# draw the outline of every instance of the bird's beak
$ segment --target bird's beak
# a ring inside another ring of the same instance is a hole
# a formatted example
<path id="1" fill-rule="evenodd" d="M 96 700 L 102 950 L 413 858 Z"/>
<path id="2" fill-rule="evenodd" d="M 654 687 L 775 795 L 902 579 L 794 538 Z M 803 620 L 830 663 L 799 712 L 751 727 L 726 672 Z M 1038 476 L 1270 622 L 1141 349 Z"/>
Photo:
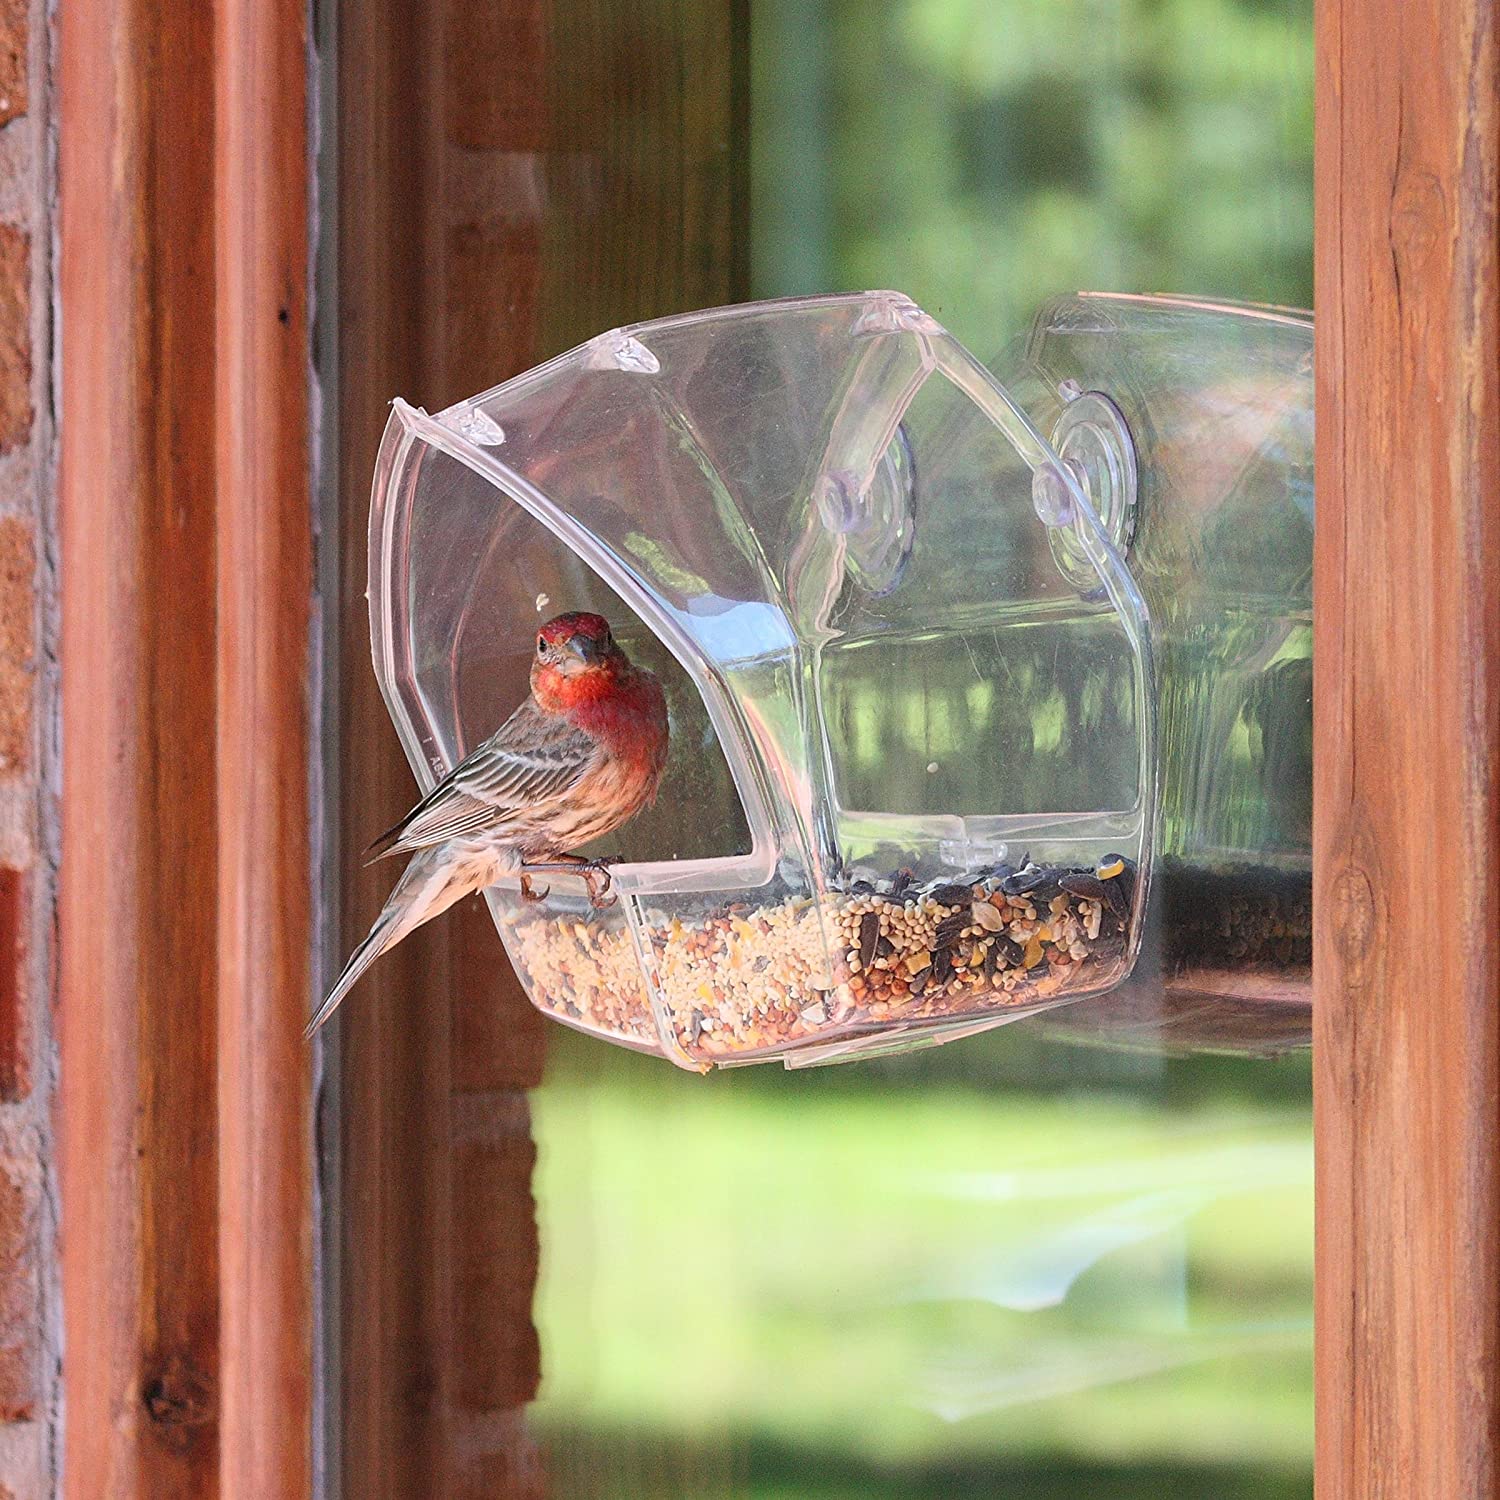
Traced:
<path id="1" fill-rule="evenodd" d="M 587 666 L 598 665 L 604 658 L 604 652 L 601 643 L 591 637 L 580 634 L 576 634 L 570 638 L 568 643 L 570 651 Z"/>

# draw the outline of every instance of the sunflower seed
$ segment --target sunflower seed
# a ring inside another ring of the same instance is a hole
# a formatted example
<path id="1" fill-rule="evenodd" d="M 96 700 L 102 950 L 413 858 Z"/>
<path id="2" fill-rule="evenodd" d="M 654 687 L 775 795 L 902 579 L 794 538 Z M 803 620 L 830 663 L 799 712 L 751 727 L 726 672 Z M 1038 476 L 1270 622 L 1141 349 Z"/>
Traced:
<path id="1" fill-rule="evenodd" d="M 1130 911 L 1131 890 L 1126 884 L 1126 876 L 1122 876 L 1103 882 L 1104 898 L 1111 913 L 1122 925 L 1127 922 Z"/>
<path id="2" fill-rule="evenodd" d="M 966 908 L 949 916 L 939 923 L 935 931 L 937 942 L 942 945 L 950 945 L 956 941 L 966 927 L 970 925 L 971 917 L 970 911 Z"/>
<path id="3" fill-rule="evenodd" d="M 971 887 L 965 884 L 947 883 L 937 886 L 931 893 L 932 899 L 940 905 L 951 907 L 968 904 L 972 898 Z"/>
<path id="4" fill-rule="evenodd" d="M 1113 885 L 1118 884 L 1123 890 L 1127 907 L 1133 898 L 1135 880 L 1137 869 L 1135 862 L 1126 856 L 1115 853 L 1108 853 L 1100 862 L 1100 868 L 1109 868 L 1117 863 L 1123 868 L 1106 883 Z"/>

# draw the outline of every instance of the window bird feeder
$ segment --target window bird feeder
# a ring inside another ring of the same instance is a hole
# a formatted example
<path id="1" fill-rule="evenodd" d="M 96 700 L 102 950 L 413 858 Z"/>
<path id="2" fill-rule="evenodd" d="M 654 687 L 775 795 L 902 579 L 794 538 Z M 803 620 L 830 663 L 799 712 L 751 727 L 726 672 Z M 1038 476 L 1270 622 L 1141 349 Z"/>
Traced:
<path id="1" fill-rule="evenodd" d="M 1262 759 L 1296 758 L 1296 718 L 1264 683 L 1295 670 L 1286 579 L 1304 560 L 1233 527 L 1231 502 L 1247 477 L 1234 441 L 1261 454 L 1304 323 L 1169 302 L 1080 297 L 1051 308 L 997 377 L 905 296 L 885 292 L 747 304 L 616 330 L 436 417 L 397 401 L 379 456 L 371 516 L 370 593 L 375 672 L 423 789 L 495 729 L 522 697 L 537 623 L 565 609 L 602 613 L 631 657 L 663 678 L 672 718 L 670 757 L 655 806 L 608 839 L 614 905 L 593 905 L 583 880 L 557 874 L 540 902 L 505 883 L 485 891 L 499 934 L 534 1004 L 564 1023 L 694 1069 L 777 1058 L 799 1065 L 948 1039 L 1118 987 L 1137 963 L 1158 856 L 1258 868 L 1281 820 L 1294 865 L 1304 832 L 1278 777 L 1236 771 L 1235 746 L 1258 733 Z M 1224 365 L 1206 394 L 1222 430 L 1201 453 L 1206 348 Z M 1240 324 L 1263 336 L 1264 369 L 1245 359 Z M 1222 523 L 1229 565 L 1204 557 L 1211 527 Z M 1267 585 L 1244 590 L 1235 567 Z"/>

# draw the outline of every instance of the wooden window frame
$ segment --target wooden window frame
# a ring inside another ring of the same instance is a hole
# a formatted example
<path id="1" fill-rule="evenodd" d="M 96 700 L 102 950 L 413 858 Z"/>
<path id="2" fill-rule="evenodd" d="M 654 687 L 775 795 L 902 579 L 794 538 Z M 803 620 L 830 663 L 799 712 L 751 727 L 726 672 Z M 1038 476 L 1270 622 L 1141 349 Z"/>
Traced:
<path id="1" fill-rule="evenodd" d="M 314 966 L 314 519 L 309 457 L 307 10 L 300 0 L 117 0 L 59 7 L 63 781 L 58 1020 L 68 1496 L 304 1497 L 312 1489 L 312 1064 L 299 1039 Z M 1315 1123 L 1317 1156 L 1317 1487 L 1320 1500 L 1496 1494 L 1500 1033 L 1496 820 L 1500 769 L 1498 548 L 1500 56 L 1494 8 L 1477 0 L 1318 0 Z M 741 291 L 744 241 L 733 225 L 743 0 L 660 87 L 680 122 L 677 189 L 554 243 L 533 223 L 448 212 L 476 187 L 460 170 L 509 171 L 557 140 L 558 83 L 593 43 L 631 9 L 494 2 L 513 97 L 487 119 L 464 92 L 463 49 L 487 34 L 474 8 L 353 0 L 339 8 L 340 217 L 361 227 L 340 249 L 339 821 L 358 840 L 410 790 L 361 654 L 364 479 L 386 397 L 399 390 L 431 402 L 474 390 L 569 334 Z M 478 1245 L 422 1240 L 450 1218 L 456 1172 L 512 1206 L 510 1255 L 534 1265 L 524 1095 L 540 1067 L 539 1025 L 476 953 L 478 919 L 461 918 L 384 964 L 348 1021 L 342 1063 L 344 1478 L 359 1495 L 506 1493 L 535 1493 L 540 1481 L 517 1419 L 537 1370 L 525 1300 L 495 1303 Z M 484 316 L 498 271 L 521 302 L 482 372 L 464 364 L 455 330 Z M 459 1314 L 500 1308 L 511 1339 L 489 1365 L 464 1357 Z M 339 892 L 345 940 L 369 917 L 377 883 L 351 872 Z M 639 163 L 640 141 L 614 131 L 607 89 L 591 150 Z M 575 329 L 559 316 L 558 288 L 578 285 Z M 422 994 L 460 997 L 434 1023 Z"/>
<path id="2" fill-rule="evenodd" d="M 1476 0 L 1318 0 L 1316 101 L 1317 515 L 1315 570 L 1314 1056 L 1316 1215 L 1317 1492 L 1319 1500 L 1442 1499 L 1495 1495 L 1500 1336 L 1500 1169 L 1496 1129 L 1500 1019 L 1500 686 L 1500 254 L 1495 208 L 1500 175 L 1500 44 L 1495 7 Z"/>
<path id="3" fill-rule="evenodd" d="M 303 1500 L 312 1492 L 312 1071 L 300 1036 L 313 976 L 312 780 L 313 522 L 310 485 L 308 50 L 304 0 L 113 0 L 59 7 L 60 351 L 63 794 L 59 937 L 59 1115 L 64 1356 L 64 1493 L 74 1500 L 222 1496 Z"/>

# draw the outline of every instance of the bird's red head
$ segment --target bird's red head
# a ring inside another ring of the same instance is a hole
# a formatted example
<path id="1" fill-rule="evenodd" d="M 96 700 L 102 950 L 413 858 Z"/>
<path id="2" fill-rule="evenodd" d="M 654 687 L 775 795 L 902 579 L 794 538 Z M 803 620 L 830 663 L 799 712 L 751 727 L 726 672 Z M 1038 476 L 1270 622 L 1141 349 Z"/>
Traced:
<path id="1" fill-rule="evenodd" d="M 612 642 L 611 627 L 605 618 L 595 613 L 576 611 L 556 616 L 541 626 L 538 635 L 538 653 L 546 647 L 566 646 L 576 638 L 579 642 L 600 645 Z"/>
<path id="2" fill-rule="evenodd" d="M 615 642 L 608 621 L 596 613 L 572 612 L 555 617 L 539 627 L 530 675 L 533 693 L 541 706 L 555 712 L 589 700 L 631 671 L 629 660 Z"/>

